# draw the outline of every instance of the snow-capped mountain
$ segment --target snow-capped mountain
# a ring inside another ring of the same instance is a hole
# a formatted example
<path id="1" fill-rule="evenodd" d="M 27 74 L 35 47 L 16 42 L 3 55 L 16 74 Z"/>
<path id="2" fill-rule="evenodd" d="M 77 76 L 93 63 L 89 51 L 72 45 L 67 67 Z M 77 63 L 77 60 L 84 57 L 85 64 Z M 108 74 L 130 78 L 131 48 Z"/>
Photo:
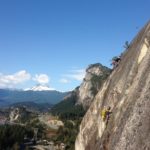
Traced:
<path id="1" fill-rule="evenodd" d="M 35 91 L 51 91 L 56 89 L 52 88 L 48 87 L 50 86 L 42 85 L 37 85 L 31 88 L 25 89 L 25 91 L 30 91 L 28 90 Z"/>

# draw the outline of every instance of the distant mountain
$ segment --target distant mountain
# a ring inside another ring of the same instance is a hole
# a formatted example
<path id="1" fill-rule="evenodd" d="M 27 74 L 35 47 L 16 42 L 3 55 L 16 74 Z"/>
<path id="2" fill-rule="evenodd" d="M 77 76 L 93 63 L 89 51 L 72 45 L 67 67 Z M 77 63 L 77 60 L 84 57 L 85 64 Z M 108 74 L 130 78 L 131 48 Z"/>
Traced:
<path id="1" fill-rule="evenodd" d="M 55 89 L 49 88 L 51 87 L 44 85 L 39 85 L 41 84 L 37 85 L 31 88 L 27 89 L 24 90 L 27 91 L 31 91 L 29 90 L 34 91 L 51 91 Z"/>
<path id="2" fill-rule="evenodd" d="M 69 92 L 59 92 L 54 90 L 52 91 L 34 91 L 30 90 L 28 91 L 14 90 L 4 89 L 0 89 L 0 107 L 7 106 L 14 104 L 14 103 L 27 102 L 42 103 L 55 104 L 61 101 L 68 93 Z"/>

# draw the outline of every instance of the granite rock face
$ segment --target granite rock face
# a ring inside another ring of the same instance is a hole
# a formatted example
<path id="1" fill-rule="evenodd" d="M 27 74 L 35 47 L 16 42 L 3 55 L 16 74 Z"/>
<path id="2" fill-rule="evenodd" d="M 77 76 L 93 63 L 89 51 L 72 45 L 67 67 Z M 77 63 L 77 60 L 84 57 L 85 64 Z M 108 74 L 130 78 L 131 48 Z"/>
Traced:
<path id="1" fill-rule="evenodd" d="M 123 53 L 121 62 L 118 67 L 114 70 L 106 81 L 103 86 L 99 91 L 94 100 L 83 119 L 81 124 L 80 129 L 75 145 L 75 150 L 150 150 L 150 21 L 138 34 L 131 43 L 129 48 Z M 104 106 L 111 106 L 112 113 L 109 121 L 107 126 L 102 120 L 100 113 Z"/>
<path id="2" fill-rule="evenodd" d="M 78 90 L 78 99 L 77 103 L 80 104 L 82 104 L 84 108 L 88 108 L 91 104 L 94 99 L 95 95 L 96 95 L 103 84 L 103 83 L 110 74 L 111 70 L 109 68 L 105 67 L 98 63 L 96 64 L 89 65 L 89 66 L 86 70 L 86 74 L 84 79 Z"/>

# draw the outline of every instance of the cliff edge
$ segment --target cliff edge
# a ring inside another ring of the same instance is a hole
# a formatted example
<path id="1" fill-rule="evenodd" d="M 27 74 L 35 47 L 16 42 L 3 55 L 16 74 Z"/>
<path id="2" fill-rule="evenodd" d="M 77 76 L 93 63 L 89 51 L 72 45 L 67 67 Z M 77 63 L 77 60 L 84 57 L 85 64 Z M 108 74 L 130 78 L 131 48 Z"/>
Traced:
<path id="1" fill-rule="evenodd" d="M 98 92 L 102 86 L 105 80 L 107 79 L 111 72 L 111 69 L 108 68 L 104 66 L 99 63 L 95 63 L 97 64 L 93 64 L 89 65 L 87 69 L 86 70 L 86 74 L 84 79 L 78 90 L 78 97 L 77 104 L 81 104 L 85 109 L 89 108 L 89 107 L 94 99 L 95 96 Z"/>
<path id="2" fill-rule="evenodd" d="M 78 150 L 150 150 L 150 21 L 138 34 L 131 43 L 129 48 L 125 51 L 122 57 L 121 61 L 119 65 L 112 73 L 103 85 L 103 87 L 99 91 L 87 112 L 82 121 L 77 139 L 76 138 L 75 149 Z M 109 121 L 107 126 L 102 120 L 100 113 L 104 106 L 110 106 L 112 113 Z"/>

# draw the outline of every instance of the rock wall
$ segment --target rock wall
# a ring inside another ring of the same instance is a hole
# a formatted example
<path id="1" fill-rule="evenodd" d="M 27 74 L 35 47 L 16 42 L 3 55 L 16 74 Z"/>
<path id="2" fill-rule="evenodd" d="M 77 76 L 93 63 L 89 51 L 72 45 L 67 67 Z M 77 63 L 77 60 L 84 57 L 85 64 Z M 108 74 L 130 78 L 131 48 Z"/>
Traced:
<path id="1" fill-rule="evenodd" d="M 80 131 L 76 140 L 75 147 L 76 150 L 150 150 L 150 21 L 138 34 L 135 38 L 131 43 L 129 48 L 123 53 L 122 59 L 119 65 L 112 73 L 99 91 L 90 107 L 82 121 L 80 127 Z M 111 106 L 112 113 L 109 121 L 107 126 L 102 120 L 100 113 L 104 106 Z"/>
<path id="2" fill-rule="evenodd" d="M 79 88 L 78 93 L 78 99 L 77 103 L 80 104 L 82 104 L 84 108 L 88 108 L 91 104 L 91 103 L 93 100 L 98 91 L 101 87 L 103 83 L 110 74 L 111 70 L 109 68 L 105 67 L 98 63 L 96 64 L 89 65 L 89 66 L 86 70 L 86 74 L 84 79 L 82 83 Z"/>

